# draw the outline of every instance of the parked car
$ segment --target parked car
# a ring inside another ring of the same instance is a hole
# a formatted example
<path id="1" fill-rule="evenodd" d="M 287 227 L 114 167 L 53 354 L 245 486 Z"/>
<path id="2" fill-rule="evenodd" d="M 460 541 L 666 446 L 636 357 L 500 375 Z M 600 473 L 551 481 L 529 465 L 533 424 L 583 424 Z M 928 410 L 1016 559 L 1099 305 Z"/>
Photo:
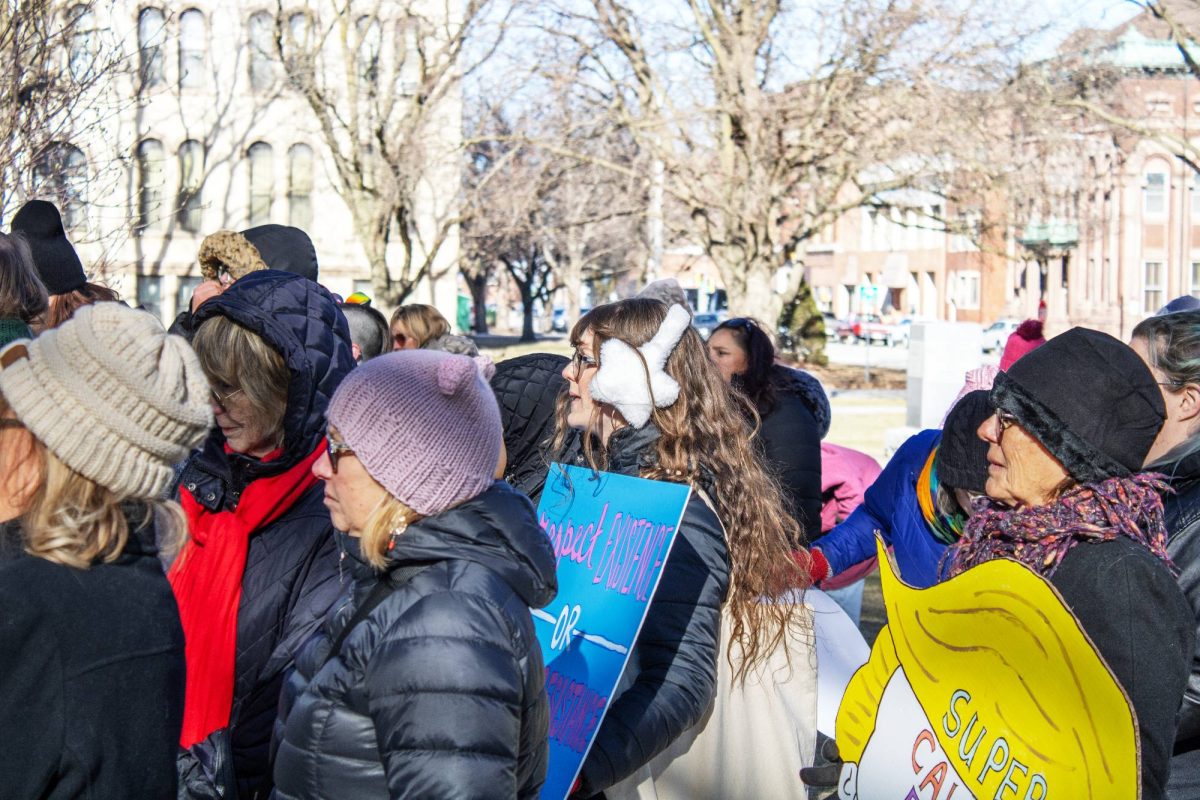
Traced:
<path id="1" fill-rule="evenodd" d="M 719 313 L 711 312 L 701 312 L 693 315 L 692 322 L 693 327 L 698 331 L 702 338 L 706 340 L 711 334 L 714 329 L 720 324 L 721 320 Z"/>
<path id="2" fill-rule="evenodd" d="M 565 308 L 554 308 L 551 327 L 552 331 L 562 333 L 566 333 L 568 329 Z"/>
<path id="3" fill-rule="evenodd" d="M 982 348 L 984 352 L 992 352 L 1002 349 L 1010 336 L 1020 324 L 1021 320 L 1011 319 L 1002 319 L 995 322 L 982 332 Z"/>
<path id="4" fill-rule="evenodd" d="M 892 327 L 884 322 L 880 316 L 875 314 L 859 315 L 853 324 L 853 331 L 855 338 L 859 341 L 865 341 L 869 343 L 875 343 L 890 344 L 893 336 Z"/>

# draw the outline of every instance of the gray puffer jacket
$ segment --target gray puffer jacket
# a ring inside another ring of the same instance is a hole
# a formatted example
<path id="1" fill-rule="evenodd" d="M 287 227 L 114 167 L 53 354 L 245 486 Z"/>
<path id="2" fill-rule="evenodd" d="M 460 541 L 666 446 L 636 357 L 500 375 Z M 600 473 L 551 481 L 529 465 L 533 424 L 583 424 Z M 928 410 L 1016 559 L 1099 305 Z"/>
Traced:
<path id="1" fill-rule="evenodd" d="M 544 607 L 556 595 L 555 558 L 550 541 L 538 527 L 530 501 L 500 481 L 482 495 L 450 510 L 415 523 L 396 539 L 387 573 L 376 574 L 357 557 L 357 541 L 342 537 L 355 577 L 352 595 L 296 659 L 296 672 L 285 685 L 277 727 L 276 798 L 429 798 L 536 798 L 546 773 L 548 713 L 542 656 L 528 607 Z M 332 644 L 379 581 L 390 582 L 393 590 L 345 638 L 339 652 L 328 659 Z"/>

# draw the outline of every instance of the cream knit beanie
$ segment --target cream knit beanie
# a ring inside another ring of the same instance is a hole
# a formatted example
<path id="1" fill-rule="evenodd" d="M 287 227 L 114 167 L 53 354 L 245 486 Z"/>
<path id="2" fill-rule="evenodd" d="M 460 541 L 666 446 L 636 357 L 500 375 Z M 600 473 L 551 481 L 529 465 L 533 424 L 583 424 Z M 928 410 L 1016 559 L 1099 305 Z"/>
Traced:
<path id="1" fill-rule="evenodd" d="M 184 338 L 168 334 L 152 314 L 107 301 L 79 309 L 70 320 L 32 340 L 15 342 L 0 352 L 0 392 L 26 428 L 56 456 L 75 471 L 123 496 L 146 498 L 160 497 L 172 483 L 174 469 L 205 436 L 213 423 L 209 386 L 195 354 Z"/>

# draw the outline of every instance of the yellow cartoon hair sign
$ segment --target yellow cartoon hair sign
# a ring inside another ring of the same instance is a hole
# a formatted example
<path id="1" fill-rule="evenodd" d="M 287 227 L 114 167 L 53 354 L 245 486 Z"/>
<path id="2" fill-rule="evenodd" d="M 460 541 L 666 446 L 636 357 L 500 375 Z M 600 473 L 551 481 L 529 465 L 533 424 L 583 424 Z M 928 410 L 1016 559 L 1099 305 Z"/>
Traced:
<path id="1" fill-rule="evenodd" d="M 1140 793 L 1137 726 L 1128 699 L 1070 611 L 1047 581 L 1013 560 L 997 560 L 973 568 L 941 584 L 920 591 L 901 583 L 881 543 L 879 557 L 888 625 L 879 633 L 869 660 L 850 680 L 836 719 L 836 739 L 844 761 L 838 793 L 841 799 L 952 800 L 1036 800 L 1072 798 L 1137 798 Z"/>

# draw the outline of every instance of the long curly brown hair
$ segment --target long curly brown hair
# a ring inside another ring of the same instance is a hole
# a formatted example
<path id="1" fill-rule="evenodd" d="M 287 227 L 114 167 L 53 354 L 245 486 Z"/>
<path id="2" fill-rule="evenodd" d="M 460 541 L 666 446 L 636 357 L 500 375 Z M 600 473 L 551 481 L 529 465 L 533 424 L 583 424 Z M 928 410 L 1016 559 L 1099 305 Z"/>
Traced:
<path id="1" fill-rule="evenodd" d="M 779 486 L 765 470 L 751 443 L 752 432 L 758 428 L 758 415 L 747 399 L 729 388 L 708 357 L 704 343 L 694 328 L 689 327 L 667 361 L 665 370 L 681 385 L 678 400 L 667 408 L 654 408 L 650 421 L 660 431 L 655 462 L 640 471 L 643 478 L 704 486 L 725 529 L 731 564 L 731 582 L 728 598 L 733 633 L 726 654 L 738 680 L 791 635 L 804 635 L 806 622 L 796 602 L 771 602 L 791 589 L 804 589 L 811 583 L 805 556 L 794 556 L 790 542 L 800 540 L 801 529 L 785 509 Z M 634 298 L 596 307 L 575 324 L 570 339 L 577 348 L 585 332 L 591 330 L 597 364 L 603 342 L 615 337 L 637 348 L 653 338 L 666 316 L 667 306 L 655 299 Z M 583 453 L 592 469 L 604 469 L 609 453 L 595 436 L 583 435 Z M 556 435 L 551 450 L 560 450 L 567 438 L 569 399 L 565 391 L 558 399 Z M 602 408 L 594 408 L 589 430 L 598 431 Z M 740 660 L 734 661 L 734 644 L 740 649 Z"/>

